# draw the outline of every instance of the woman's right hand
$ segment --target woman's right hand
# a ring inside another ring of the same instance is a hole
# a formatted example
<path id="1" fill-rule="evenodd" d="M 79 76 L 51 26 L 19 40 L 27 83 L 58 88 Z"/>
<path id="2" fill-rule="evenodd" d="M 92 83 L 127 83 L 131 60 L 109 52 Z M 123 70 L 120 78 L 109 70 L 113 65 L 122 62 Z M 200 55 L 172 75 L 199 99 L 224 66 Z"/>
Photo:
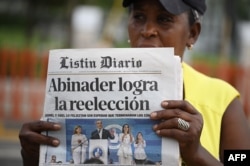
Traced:
<path id="1" fill-rule="evenodd" d="M 60 141 L 56 138 L 50 137 L 42 134 L 41 132 L 52 131 L 56 131 L 61 129 L 60 125 L 56 123 L 43 121 L 36 121 L 32 122 L 24 123 L 19 133 L 19 137 L 21 145 L 21 152 L 23 160 L 23 165 L 26 166 L 33 166 L 38 165 L 39 159 L 39 148 L 41 144 L 57 147 L 60 143 Z"/>

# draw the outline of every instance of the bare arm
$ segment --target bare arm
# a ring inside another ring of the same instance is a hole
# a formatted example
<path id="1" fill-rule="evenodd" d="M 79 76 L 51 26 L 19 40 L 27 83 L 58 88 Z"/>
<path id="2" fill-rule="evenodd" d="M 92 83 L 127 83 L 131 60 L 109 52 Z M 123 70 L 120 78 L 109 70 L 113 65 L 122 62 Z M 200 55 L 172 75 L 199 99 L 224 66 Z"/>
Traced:
<path id="1" fill-rule="evenodd" d="M 223 117 L 222 122 L 221 138 L 220 145 L 220 157 L 221 161 L 224 161 L 224 150 L 229 149 L 250 149 L 250 130 L 249 125 L 247 122 L 246 117 L 244 113 L 243 108 L 238 98 L 236 98 L 228 107 Z"/>

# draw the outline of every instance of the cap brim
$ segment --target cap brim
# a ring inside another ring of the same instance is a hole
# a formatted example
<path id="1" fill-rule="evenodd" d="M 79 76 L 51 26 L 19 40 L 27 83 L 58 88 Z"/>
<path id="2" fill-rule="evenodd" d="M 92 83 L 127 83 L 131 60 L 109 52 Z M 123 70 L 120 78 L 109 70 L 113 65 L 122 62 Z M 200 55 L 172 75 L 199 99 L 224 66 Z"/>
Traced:
<path id="1" fill-rule="evenodd" d="M 172 14 L 177 15 L 189 10 L 190 9 L 190 5 L 189 7 L 185 2 L 182 1 L 184 0 L 159 0 L 159 1 L 166 10 Z M 123 0 L 123 7 L 127 7 L 135 0 Z"/>
<path id="2" fill-rule="evenodd" d="M 172 14 L 177 15 L 187 11 L 190 10 L 190 6 L 189 6 L 182 0 L 159 0 L 165 9 Z"/>

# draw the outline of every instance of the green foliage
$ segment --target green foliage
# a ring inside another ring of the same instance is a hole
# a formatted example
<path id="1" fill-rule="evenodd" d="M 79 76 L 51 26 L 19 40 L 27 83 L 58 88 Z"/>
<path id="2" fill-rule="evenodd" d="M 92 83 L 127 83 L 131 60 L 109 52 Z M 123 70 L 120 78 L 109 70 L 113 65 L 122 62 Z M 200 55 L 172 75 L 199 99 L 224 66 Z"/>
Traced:
<path id="1" fill-rule="evenodd" d="M 248 0 L 238 0 L 237 3 L 236 10 L 237 16 L 238 14 L 239 19 L 244 20 L 250 20 L 250 9 L 249 11 L 250 7 L 250 1 Z"/>
<path id="2" fill-rule="evenodd" d="M 25 47 L 25 40 L 24 42 L 25 37 L 24 28 L 20 26 L 17 27 L 19 28 L 9 27 L 1 27 L 0 30 L 0 47 L 4 47 L 17 48 L 21 48 Z"/>

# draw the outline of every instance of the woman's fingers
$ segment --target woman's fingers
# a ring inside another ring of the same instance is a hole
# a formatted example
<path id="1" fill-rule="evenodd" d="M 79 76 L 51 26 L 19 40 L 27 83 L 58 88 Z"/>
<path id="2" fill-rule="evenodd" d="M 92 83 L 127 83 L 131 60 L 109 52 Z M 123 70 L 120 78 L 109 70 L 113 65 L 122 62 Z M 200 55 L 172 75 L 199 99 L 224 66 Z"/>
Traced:
<path id="1" fill-rule="evenodd" d="M 189 126 L 190 127 L 186 130 L 183 129 L 178 126 L 179 125 L 178 118 L 173 118 L 168 120 L 167 120 L 159 122 L 159 123 L 153 126 L 153 130 L 156 131 L 157 134 L 161 136 L 165 136 L 174 138 L 178 140 L 182 140 L 183 139 L 182 135 L 185 134 L 193 135 L 195 136 L 199 136 L 199 134 L 202 129 L 202 123 L 198 122 L 199 121 L 193 122 L 188 122 Z"/>
<path id="2" fill-rule="evenodd" d="M 61 126 L 59 124 L 51 122 L 41 121 L 34 121 L 36 122 L 32 122 L 24 124 L 24 128 L 27 129 L 28 129 L 35 132 L 51 131 L 53 131 L 60 130 L 61 128 Z"/>
<path id="3" fill-rule="evenodd" d="M 20 134 L 19 137 L 21 141 L 22 144 L 23 141 L 22 140 L 26 141 L 24 142 L 29 144 L 31 143 L 36 144 L 41 144 L 54 146 L 58 146 L 60 142 L 57 138 L 51 137 L 46 135 L 45 133 L 45 135 L 38 133 L 29 131 L 25 133 L 24 135 Z"/>
<path id="4" fill-rule="evenodd" d="M 162 103 L 162 107 L 165 109 L 160 111 L 155 111 L 150 114 L 150 118 L 154 120 L 165 120 L 181 118 L 187 122 L 198 121 L 201 123 L 202 123 L 202 117 L 201 115 L 189 102 L 181 100 L 177 101 L 173 101 L 163 101 Z"/>
<path id="5" fill-rule="evenodd" d="M 28 143 L 29 144 L 44 144 L 54 146 L 58 146 L 59 144 L 60 143 L 58 139 L 51 137 L 47 136 L 46 133 L 48 131 L 56 131 L 61 129 L 61 126 L 58 124 L 52 122 L 38 121 L 34 121 L 36 122 L 32 122 L 24 124 L 21 129 L 19 134 L 19 138 L 22 146 L 24 149 L 27 145 L 29 147 Z M 46 132 L 43 134 L 41 134 L 41 132 Z"/>
<path id="6" fill-rule="evenodd" d="M 50 137 L 46 135 L 47 130 L 48 131 L 56 131 L 61 129 L 60 125 L 55 123 L 42 121 L 34 121 L 36 122 L 24 123 L 22 127 L 19 134 L 19 137 L 22 149 L 21 148 L 21 152 L 23 160 L 23 165 L 38 165 L 39 157 L 39 148 L 41 144 L 43 144 L 53 146 L 57 146 L 61 143 L 60 142 L 57 138 Z M 45 132 L 42 135 L 41 132 Z"/>
<path id="7" fill-rule="evenodd" d="M 182 100 L 178 101 L 172 101 L 174 100 L 170 101 L 163 101 L 161 106 L 165 109 L 164 110 L 158 111 L 151 113 L 151 119 L 156 120 L 160 120 L 158 121 L 160 122 L 153 126 L 153 129 L 159 136 L 168 137 L 178 140 L 180 147 L 181 151 L 185 151 L 188 149 L 192 148 L 194 149 L 198 147 L 201 133 L 203 125 L 203 119 L 201 115 L 191 104 L 186 101 Z"/>
<path id="8" fill-rule="evenodd" d="M 187 120 L 185 121 L 190 121 L 192 117 L 190 116 L 194 116 L 192 114 L 188 113 L 185 111 L 178 108 L 171 109 L 170 107 L 170 109 L 158 111 L 155 111 L 150 114 L 150 118 L 154 120 L 168 120 L 174 118 L 181 118 Z"/>
<path id="9" fill-rule="evenodd" d="M 192 114 L 196 114 L 197 112 L 195 108 L 187 101 L 183 100 L 166 100 L 162 102 L 161 105 L 164 109 L 174 109 L 178 108 L 182 110 L 184 110 L 189 113 Z"/>

